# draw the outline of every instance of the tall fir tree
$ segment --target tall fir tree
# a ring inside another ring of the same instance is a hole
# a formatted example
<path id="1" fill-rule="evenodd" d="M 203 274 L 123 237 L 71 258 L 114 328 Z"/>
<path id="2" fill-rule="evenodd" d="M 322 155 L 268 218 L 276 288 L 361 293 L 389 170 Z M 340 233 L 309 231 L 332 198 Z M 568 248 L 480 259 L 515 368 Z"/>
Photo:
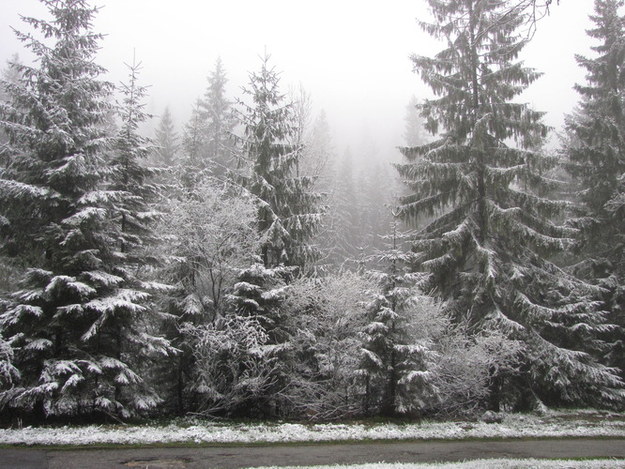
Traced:
<path id="1" fill-rule="evenodd" d="M 144 100 L 148 88 L 138 84 L 138 76 L 142 65 L 133 60 L 133 64 L 128 66 L 129 73 L 128 82 L 121 84 L 122 101 L 119 106 L 121 125 L 113 144 L 112 157 L 108 161 L 111 171 L 111 189 L 121 195 L 116 205 L 112 220 L 118 225 L 120 236 L 119 249 L 124 257 L 124 262 L 129 263 L 134 269 L 155 263 L 150 259 L 145 257 L 145 247 L 153 242 L 153 227 L 159 214 L 151 208 L 159 196 L 157 188 L 151 181 L 155 171 L 145 164 L 152 149 L 152 140 L 140 135 L 139 126 L 151 117 L 144 112 Z"/>
<path id="2" fill-rule="evenodd" d="M 286 102 L 279 89 L 279 75 L 269 63 L 269 56 L 264 55 L 259 73 L 250 73 L 250 86 L 243 91 L 251 97 L 252 103 L 245 106 L 240 120 L 245 132 L 242 142 L 243 158 L 249 163 L 249 174 L 243 176 L 243 184 L 259 200 L 259 230 L 264 240 L 261 255 L 265 267 L 275 267 L 281 264 L 303 267 L 317 259 L 317 250 L 308 243 L 318 228 L 321 218 L 319 203 L 320 195 L 312 191 L 313 180 L 309 177 L 294 174 L 303 148 L 289 143 L 295 131 L 291 104 Z"/>
<path id="3" fill-rule="evenodd" d="M 7 256 L 8 253 L 0 251 L 0 295 L 17 289 L 16 281 L 20 274 L 21 268 L 19 260 L 14 256 Z M 0 73 L 0 102 L 10 106 L 10 96 L 4 86 L 16 85 L 20 80 L 20 74 L 18 67 L 20 62 L 17 53 L 7 62 L 5 69 Z M 0 125 L 0 168 L 8 168 L 10 160 L 9 142 L 9 138 L 3 127 Z M 10 229 L 0 214 L 0 237 L 4 235 L 4 231 Z"/>
<path id="4" fill-rule="evenodd" d="M 319 195 L 312 192 L 312 178 L 297 175 L 297 169 L 302 150 L 301 145 L 292 143 L 296 136 L 292 104 L 284 102 L 285 98 L 279 91 L 279 75 L 269 64 L 269 56 L 264 55 L 259 73 L 251 73 L 249 87 L 243 91 L 252 98 L 250 104 L 242 104 L 241 123 L 244 128 L 244 135 L 240 140 L 243 159 L 247 172 L 239 175 L 241 183 L 254 198 L 258 208 L 257 226 L 260 237 L 260 262 L 241 270 L 230 299 L 234 316 L 250 318 L 261 326 L 269 340 L 258 350 L 268 363 L 274 364 L 267 379 L 272 385 L 245 404 L 248 411 L 258 415 L 281 415 L 282 408 L 278 391 L 288 383 L 288 375 L 291 332 L 286 326 L 281 305 L 284 300 L 285 285 L 292 281 L 295 270 L 310 266 L 317 256 L 317 251 L 309 243 L 319 224 L 321 217 L 317 207 Z"/>
<path id="5" fill-rule="evenodd" d="M 200 106 L 201 106 L 199 99 L 194 106 L 189 120 L 185 126 L 183 133 L 182 144 L 182 155 L 179 162 L 180 166 L 178 171 L 181 182 L 185 189 L 192 192 L 195 187 L 204 179 L 208 176 L 208 163 L 205 157 L 205 125 Z"/>
<path id="6" fill-rule="evenodd" d="M 54 43 L 49 45 L 26 33 L 16 33 L 36 57 L 35 66 L 19 65 L 21 81 L 8 87 L 11 104 L 2 107 L 2 124 L 9 136 L 10 161 L 0 180 L 1 209 L 10 229 L 4 247 L 23 258 L 28 268 L 21 282 L 21 289 L 9 297 L 0 317 L 0 330 L 15 349 L 14 362 L 21 378 L 0 392 L 3 408 L 12 407 L 41 418 L 47 415 L 77 415 L 126 417 L 154 407 L 158 400 L 132 365 L 134 358 L 119 344 L 129 336 L 121 329 L 137 316 L 147 313 L 147 294 L 129 286 L 123 269 L 119 269 L 119 231 L 111 228 L 110 212 L 121 193 L 101 188 L 101 182 L 110 174 L 103 155 L 112 142 L 103 132 L 105 120 L 110 113 L 109 101 L 112 85 L 99 79 L 103 69 L 94 62 L 101 35 L 92 32 L 91 25 L 98 8 L 90 7 L 86 0 L 45 0 L 52 20 L 24 18 L 25 22 Z M 145 340 L 144 336 L 134 336 L 132 346 L 137 350 L 167 344 Z"/>
<path id="7" fill-rule="evenodd" d="M 143 309 L 136 310 L 119 308 L 116 315 L 108 320 L 108 327 L 115 331 L 117 338 L 117 354 L 133 365 L 136 370 L 150 373 L 156 359 L 161 361 L 176 354 L 175 350 L 163 336 L 162 326 L 167 316 L 159 311 L 157 299 L 162 293 L 170 291 L 173 287 L 152 280 L 154 269 L 162 265 L 164 261 L 156 246 L 163 242 L 156 233 L 156 225 L 162 214 L 155 208 L 161 196 L 158 185 L 154 184 L 155 169 L 148 165 L 147 161 L 152 150 L 152 140 L 139 134 L 139 126 L 151 117 L 144 112 L 147 87 L 138 83 L 141 65 L 133 59 L 133 63 L 128 66 L 128 81 L 120 85 L 122 99 L 118 106 L 118 114 L 120 118 L 120 127 L 113 141 L 112 154 L 107 163 L 110 172 L 108 188 L 116 196 L 110 211 L 110 227 L 117 237 L 115 273 L 124 279 L 122 286 L 126 292 L 135 292 L 138 298 L 143 297 Z"/>
<path id="8" fill-rule="evenodd" d="M 18 67 L 20 63 L 18 55 L 16 53 L 8 62 L 7 60 L 6 68 L 1 71 L 1 83 L 9 85 L 16 85 L 20 79 L 20 74 Z M 8 138 L 3 129 L 0 129 L 0 166 L 6 166 L 8 162 L 5 153 L 3 149 L 3 145 L 8 142 Z M 4 85 L 0 87 L 0 102 L 9 102 L 9 95 Z"/>
<path id="9" fill-rule="evenodd" d="M 624 5 L 623 0 L 595 0 L 594 13 L 590 18 L 595 25 L 586 32 L 592 38 L 600 42 L 591 49 L 597 54 L 595 58 L 576 56 L 577 63 L 586 70 L 586 84 L 575 86 L 581 98 L 577 112 L 567 118 L 564 151 L 567 161 L 567 168 L 576 183 L 577 194 L 583 205 L 582 215 L 579 219 L 584 241 L 580 256 L 583 260 L 578 266 L 579 272 L 607 288 L 606 298 L 617 322 L 625 326 L 625 290 L 622 286 L 625 272 L 624 206 L 618 202 L 623 196 L 625 173 L 625 18 L 618 12 Z M 620 342 L 620 353 L 611 352 L 615 363 L 624 371 L 625 365 L 623 358 L 624 346 Z"/>
<path id="10" fill-rule="evenodd" d="M 313 177 L 313 183 L 312 189 L 321 193 L 324 210 L 324 216 L 319 229 L 311 241 L 318 246 L 320 255 L 314 266 L 319 271 L 335 266 L 336 237 L 339 222 L 334 193 L 338 190 L 334 186 L 337 181 L 335 173 L 336 153 L 332 140 L 330 129 L 325 112 L 321 111 L 315 120 L 312 127 L 306 136 L 303 157 L 299 167 L 300 175 Z"/>
<path id="11" fill-rule="evenodd" d="M 211 173 L 215 176 L 220 177 L 229 169 L 233 168 L 234 144 L 232 134 L 236 121 L 232 107 L 232 103 L 228 98 L 226 93 L 227 77 L 222 61 L 219 57 L 215 63 L 215 68 L 208 78 L 208 86 L 200 103 L 201 112 L 205 125 L 205 146 L 206 157 L 210 163 Z"/>
<path id="12" fill-rule="evenodd" d="M 499 382 L 492 385 L 492 406 L 498 407 L 502 385 L 508 391 L 507 398 L 517 405 L 530 405 L 524 400 L 533 394 L 546 402 L 621 403 L 623 397 L 622 384 L 614 369 L 599 364 L 591 353 L 603 349 L 597 335 L 610 329 L 602 303 L 596 301 L 600 289 L 573 276 L 548 260 L 551 256 L 574 245 L 576 231 L 551 221 L 564 207 L 563 203 L 543 197 L 553 184 L 542 173 L 554 162 L 536 150 L 548 130 L 541 120 L 542 114 L 512 100 L 540 75 L 516 60 L 528 39 L 518 32 L 526 20 L 522 9 L 510 9 L 507 3 L 482 0 L 455 0 L 450 2 L 428 1 L 435 23 L 420 23 L 427 33 L 448 43 L 448 47 L 433 57 L 413 56 L 414 67 L 438 97 L 425 101 L 420 107 L 428 131 L 435 134 L 441 129 L 438 139 L 428 144 L 401 150 L 409 162 L 397 167 L 413 193 L 401 199 L 400 216 L 411 223 L 423 214 L 437 216 L 432 222 L 417 232 L 413 248 L 419 255 L 418 268 L 424 272 L 423 289 L 433 290 L 448 302 L 452 314 L 459 318 L 465 315 L 476 330 L 498 328 L 525 343 L 524 372 L 515 378 L 516 382 Z M 515 396 L 513 389 L 526 390 Z"/>
<path id="13" fill-rule="evenodd" d="M 330 262 L 336 266 L 341 266 L 346 260 L 353 260 L 359 257 L 359 249 L 361 244 L 359 239 L 360 231 L 360 213 L 358 201 L 358 195 L 355 184 L 354 167 L 352 155 L 348 148 L 337 166 L 334 188 L 329 201 L 330 209 L 328 222 L 330 226 L 328 232 L 328 239 L 321 245 L 328 248 Z"/>
<path id="14" fill-rule="evenodd" d="M 422 295 L 415 286 L 418 275 L 411 272 L 411 266 L 414 261 L 415 253 L 401 248 L 402 237 L 397 231 L 396 223 L 393 223 L 391 235 L 387 237 L 387 247 L 373 256 L 379 270 L 369 271 L 378 284 L 379 290 L 367 307 L 368 322 L 361 333 L 363 342 L 360 375 L 365 383 L 364 411 L 368 414 L 374 413 L 388 416 L 403 413 L 414 414 L 432 407 L 438 398 L 430 369 L 435 358 L 431 338 L 419 331 L 423 326 L 414 320 L 416 310 L 423 301 L 429 309 L 433 306 L 431 301 Z"/>
<path id="15" fill-rule="evenodd" d="M 396 203 L 398 182 L 392 167 L 388 162 L 381 161 L 365 166 L 362 170 L 358 182 L 357 189 L 360 216 L 359 227 L 359 238 L 360 246 L 368 256 L 384 248 L 383 236 L 388 233 L 388 226 L 392 223 L 393 217 L 391 211 L 392 205 Z"/>
<path id="16" fill-rule="evenodd" d="M 168 167 L 175 165 L 178 157 L 179 146 L 178 135 L 175 129 L 175 125 L 169 107 L 165 107 L 158 126 L 155 130 L 155 137 L 154 141 L 155 145 L 153 158 L 156 164 L 162 165 Z"/>
<path id="17" fill-rule="evenodd" d="M 582 97 L 579 110 L 567 119 L 566 128 L 570 138 L 565 150 L 568 157 L 568 168 L 571 173 L 581 184 L 580 197 L 592 216 L 608 225 L 608 219 L 612 219 L 606 206 L 617 190 L 619 175 L 623 173 L 625 164 L 622 155 L 625 151 L 623 96 L 625 89 L 625 44 L 623 40 L 625 33 L 624 19 L 618 11 L 624 4 L 619 0 L 596 0 L 595 5 L 595 14 L 590 16 L 595 26 L 586 32 L 590 37 L 599 40 L 600 44 L 590 48 L 598 54 L 594 59 L 576 55 L 577 63 L 587 71 L 586 84 L 574 87 Z M 611 240 L 606 239 L 610 245 Z"/>
<path id="18" fill-rule="evenodd" d="M 209 177 L 220 178 L 229 170 L 233 168 L 234 148 L 234 139 L 232 134 L 236 121 L 230 102 L 226 96 L 226 88 L 227 80 L 221 59 L 217 59 L 214 71 L 208 76 L 208 86 L 203 96 L 196 101 L 189 120 L 185 127 L 182 144 L 183 152 L 180 163 L 179 174 L 183 185 L 187 190 L 191 190 Z"/>

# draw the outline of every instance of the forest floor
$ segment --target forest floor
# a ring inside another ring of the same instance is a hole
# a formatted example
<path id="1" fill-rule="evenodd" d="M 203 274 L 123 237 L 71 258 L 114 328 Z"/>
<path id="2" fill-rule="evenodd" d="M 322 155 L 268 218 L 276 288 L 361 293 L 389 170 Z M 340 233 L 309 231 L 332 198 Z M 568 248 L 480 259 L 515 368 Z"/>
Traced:
<path id="1" fill-rule="evenodd" d="M 451 421 L 391 422 L 361 421 L 331 424 L 214 422 L 193 418 L 178 419 L 166 422 L 128 425 L 49 426 L 0 429 L 0 468 L 80 468 L 137 467 L 154 469 L 199 468 L 262 468 L 292 467 L 322 469 L 394 469 L 439 468 L 452 469 L 481 468 L 567 468 L 576 469 L 625 468 L 625 413 L 590 410 L 551 410 L 541 414 L 500 414 L 495 416 L 501 422 L 489 423 L 481 421 Z"/>
<path id="2" fill-rule="evenodd" d="M 491 423 L 464 420 L 450 421 L 390 422 L 364 421 L 316 424 L 279 422 L 270 423 L 213 421 L 191 418 L 131 425 L 48 426 L 0 429 L 0 445 L 54 446 L 151 445 L 200 445 L 298 443 L 385 441 L 444 440 L 558 438 L 625 438 L 625 413 L 591 410 L 550 410 L 541 414 L 498 414 L 500 422 Z"/>

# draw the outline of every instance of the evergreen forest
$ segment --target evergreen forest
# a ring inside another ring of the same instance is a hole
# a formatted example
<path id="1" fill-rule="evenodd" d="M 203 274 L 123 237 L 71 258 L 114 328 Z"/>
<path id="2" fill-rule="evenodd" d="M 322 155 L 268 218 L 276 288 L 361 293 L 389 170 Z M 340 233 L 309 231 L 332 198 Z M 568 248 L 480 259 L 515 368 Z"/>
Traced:
<path id="1" fill-rule="evenodd" d="M 415 24 L 441 44 L 439 51 L 418 51 L 410 57 L 415 76 L 431 89 L 430 97 L 409 102 L 401 161 L 375 163 L 357 173 L 351 152 L 337 155 L 325 113 L 313 119 L 309 94 L 289 92 L 270 53 L 263 53 L 237 96 L 229 93 L 227 67 L 217 59 L 185 123 L 178 126 L 167 107 L 155 120 L 146 110 L 150 89 L 138 58 L 126 65 L 126 80 L 112 84 L 96 59 L 104 35 L 92 27 L 100 9 L 89 0 L 39 0 L 49 12 L 49 19 L 25 17 L 14 33 L 33 60 L 11 59 L 0 79 L 0 418 L 3 424 L 58 422 L 111 422 L 179 416 L 327 421 L 368 417 L 451 418 L 559 407 L 625 409 L 625 0 L 595 0 L 587 37 L 593 53 L 574 58 L 585 74 L 563 129 L 552 129 L 543 122 L 544 113 L 519 98 L 542 74 L 519 58 L 540 23 L 535 0 L 425 0 L 431 15 Z M 558 148 L 549 148 L 545 141 L 558 131 Z M 546 2 L 552 16 L 558 14 L 557 2 Z"/>

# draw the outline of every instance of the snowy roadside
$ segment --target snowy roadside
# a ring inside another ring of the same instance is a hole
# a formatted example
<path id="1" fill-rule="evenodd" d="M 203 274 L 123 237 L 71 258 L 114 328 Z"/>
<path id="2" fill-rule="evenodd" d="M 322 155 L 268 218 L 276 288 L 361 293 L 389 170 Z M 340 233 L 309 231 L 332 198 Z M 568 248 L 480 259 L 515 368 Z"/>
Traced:
<path id="1" fill-rule="evenodd" d="M 625 414 L 589 411 L 551 412 L 543 416 L 528 414 L 506 414 L 501 423 L 467 422 L 425 422 L 410 424 L 304 424 L 286 423 L 252 424 L 216 423 L 190 419 L 166 425 L 104 425 L 53 427 L 27 427 L 19 429 L 0 429 L 0 444 L 17 445 L 83 445 L 106 444 L 163 444 L 180 443 L 203 444 L 246 443 L 328 442 L 333 441 L 386 440 L 448 440 L 492 438 L 625 437 Z"/>
<path id="2" fill-rule="evenodd" d="M 625 461 L 621 460 L 611 460 L 607 459 L 583 461 L 561 460 L 519 459 L 492 459 L 490 460 L 482 459 L 458 463 L 432 463 L 414 464 L 410 463 L 398 464 L 388 464 L 382 463 L 358 465 L 337 465 L 331 466 L 267 467 L 247 468 L 250 469 L 531 469 L 553 468 L 570 469 L 610 469 L 622 468 Z"/>

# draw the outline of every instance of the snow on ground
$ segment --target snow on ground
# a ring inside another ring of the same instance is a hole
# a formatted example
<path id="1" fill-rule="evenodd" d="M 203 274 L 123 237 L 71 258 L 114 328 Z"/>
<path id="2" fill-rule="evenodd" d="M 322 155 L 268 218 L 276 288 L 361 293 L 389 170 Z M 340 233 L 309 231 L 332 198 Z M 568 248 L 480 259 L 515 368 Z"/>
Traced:
<path id="1" fill-rule="evenodd" d="M 377 440 L 417 440 L 493 438 L 564 437 L 625 437 L 625 414 L 616 414 L 604 412 L 577 412 L 551 412 L 543 416 L 528 414 L 506 414 L 501 423 L 467 422 L 427 422 L 403 424 L 307 424 L 285 423 L 251 424 L 218 423 L 192 419 L 183 420 L 166 425 L 105 425 L 50 427 L 27 427 L 19 429 L 0 429 L 0 444 L 53 445 L 138 444 L 175 443 L 219 444 L 226 443 L 257 443 L 302 442 Z"/>
<path id="2" fill-rule="evenodd" d="M 495 459 L 487 460 L 483 459 L 459 463 L 432 463 L 424 464 L 399 463 L 391 464 L 379 463 L 375 464 L 353 465 L 320 466 L 276 467 L 250 468 L 247 469 L 470 469 L 531 469 L 553 468 L 570 469 L 600 469 L 623 468 L 625 460 L 610 460 L 606 459 L 583 461 L 559 460 L 517 459 Z"/>

